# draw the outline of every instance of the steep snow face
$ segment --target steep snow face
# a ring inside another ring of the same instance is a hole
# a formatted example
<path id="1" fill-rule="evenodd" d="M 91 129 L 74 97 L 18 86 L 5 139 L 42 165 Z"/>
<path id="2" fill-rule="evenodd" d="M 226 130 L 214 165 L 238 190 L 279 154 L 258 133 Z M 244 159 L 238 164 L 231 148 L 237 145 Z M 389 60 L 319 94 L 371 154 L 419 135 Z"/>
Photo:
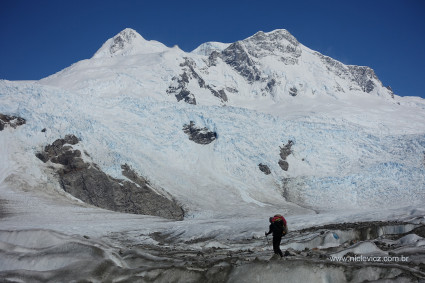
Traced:
<path id="1" fill-rule="evenodd" d="M 175 101 L 175 97 L 169 97 L 165 95 L 173 76 L 179 72 L 181 61 L 177 58 L 182 58 L 184 53 L 177 48 L 172 48 L 161 52 L 128 56 L 111 57 L 85 60 L 76 63 L 60 72 L 41 80 L 40 83 L 58 87 L 84 95 L 96 96 L 100 98 L 104 97 L 124 95 L 130 97 L 134 96 L 155 97 L 158 99 Z"/>
<path id="2" fill-rule="evenodd" d="M 132 29 L 127 28 L 112 38 L 106 41 L 100 49 L 94 54 L 93 58 L 98 58 L 118 56 L 124 56 L 140 54 L 160 52 L 165 50 L 168 48 L 161 43 L 156 41 L 149 41 L 145 40 L 142 36 Z"/>
<path id="3" fill-rule="evenodd" d="M 389 98 L 393 96 L 392 91 L 384 87 L 372 70 L 368 67 L 348 66 L 312 50 L 302 45 L 287 30 L 277 30 L 267 33 L 259 32 L 249 38 L 233 43 L 221 53 L 223 61 L 229 65 L 241 75 L 254 88 L 257 95 L 270 96 L 275 100 L 282 101 L 287 101 L 296 96 L 307 97 L 327 96 L 337 99 L 343 99 L 347 96 L 358 95 L 368 93 Z"/>
<path id="4" fill-rule="evenodd" d="M 206 56 L 210 56 L 213 51 L 220 52 L 228 47 L 231 44 L 226 43 L 216 42 L 207 42 L 202 44 L 191 52 L 193 54 Z"/>

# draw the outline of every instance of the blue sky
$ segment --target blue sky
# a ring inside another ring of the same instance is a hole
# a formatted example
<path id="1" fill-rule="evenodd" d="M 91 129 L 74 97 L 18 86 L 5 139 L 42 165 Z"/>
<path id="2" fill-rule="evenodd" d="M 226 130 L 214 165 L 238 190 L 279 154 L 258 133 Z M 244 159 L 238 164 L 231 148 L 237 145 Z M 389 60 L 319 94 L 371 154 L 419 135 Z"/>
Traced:
<path id="1" fill-rule="evenodd" d="M 287 29 L 303 44 L 326 55 L 330 56 L 346 64 L 371 66 L 385 86 L 390 85 L 396 94 L 403 96 L 420 96 L 425 98 L 425 0 L 311 0 L 221 1 L 129 1 L 125 0 L 115 1 L 103 0 L 41 1 L 0 0 L 0 79 L 17 80 L 33 80 L 42 78 L 57 72 L 77 61 L 90 58 L 105 41 L 127 27 L 133 28 L 145 38 L 157 40 L 170 47 L 177 44 L 182 50 L 191 51 L 205 41 L 234 42 L 252 35 L 261 30 L 265 32 L 280 28 Z"/>

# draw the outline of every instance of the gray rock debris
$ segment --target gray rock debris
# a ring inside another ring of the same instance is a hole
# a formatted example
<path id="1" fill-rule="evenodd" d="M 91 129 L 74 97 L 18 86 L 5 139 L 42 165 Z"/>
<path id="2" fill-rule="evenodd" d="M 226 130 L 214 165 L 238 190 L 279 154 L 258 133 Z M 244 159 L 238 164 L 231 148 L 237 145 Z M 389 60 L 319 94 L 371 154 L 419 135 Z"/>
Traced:
<path id="1" fill-rule="evenodd" d="M 187 87 L 189 83 L 192 79 L 196 80 L 200 88 L 208 89 L 214 96 L 218 98 L 223 102 L 227 102 L 228 100 L 227 96 L 224 90 L 218 90 L 214 89 L 211 85 L 206 84 L 205 80 L 201 76 L 196 70 L 196 63 L 191 59 L 186 57 L 184 62 L 179 65 L 182 69 L 183 73 L 178 76 L 172 77 L 172 83 L 167 90 L 167 94 L 174 94 L 178 102 L 182 100 L 186 103 L 196 105 L 196 99 L 193 93 L 190 92 Z"/>
<path id="2" fill-rule="evenodd" d="M 271 171 L 269 167 L 268 166 L 261 163 L 258 165 L 260 170 L 261 171 L 267 175 L 271 174 Z"/>
<path id="3" fill-rule="evenodd" d="M 254 61 L 250 57 L 247 51 L 244 47 L 242 43 L 238 41 L 230 45 L 229 47 L 222 51 L 221 56 L 224 62 L 229 65 L 234 69 L 249 82 L 259 81 L 261 77 L 260 72 L 257 68 Z"/>
<path id="4" fill-rule="evenodd" d="M 278 163 L 282 170 L 287 171 L 288 171 L 289 167 L 289 163 L 286 160 L 287 156 L 288 156 L 293 153 L 291 148 L 293 144 L 293 141 L 289 140 L 287 144 L 282 147 L 280 147 L 280 156 L 281 158 Z"/>
<path id="5" fill-rule="evenodd" d="M 26 123 L 26 120 L 23 118 L 15 116 L 5 115 L 0 113 L 0 131 L 5 130 L 3 129 L 7 126 L 9 126 L 15 129 L 17 127 L 22 125 Z"/>
<path id="6" fill-rule="evenodd" d="M 85 202 L 101 208 L 120 212 L 158 216 L 171 219 L 182 220 L 184 216 L 184 210 L 170 197 L 165 196 L 154 190 L 147 180 L 140 176 L 126 164 L 121 166 L 123 175 L 130 180 L 117 179 L 105 174 L 95 163 L 87 163 L 81 158 L 82 154 L 79 150 L 74 150 L 71 145 L 77 144 L 79 139 L 72 135 L 68 135 L 63 139 L 59 139 L 45 147 L 44 151 L 36 154 L 37 157 L 44 162 L 49 161 L 58 164 L 57 169 L 60 184 L 65 191 Z"/>
<path id="7" fill-rule="evenodd" d="M 376 85 L 374 81 L 383 86 L 382 83 L 376 75 L 373 69 L 369 67 L 365 66 L 345 65 L 338 61 L 329 57 L 316 52 L 315 54 L 319 57 L 326 66 L 328 70 L 336 75 L 341 78 L 350 80 L 356 84 L 349 89 L 357 89 L 367 93 L 371 92 L 375 89 Z M 391 89 L 389 89 L 389 94 L 393 97 L 394 95 Z"/>
<path id="8" fill-rule="evenodd" d="M 229 65 L 249 82 L 261 81 L 265 78 L 262 78 L 261 66 L 256 60 L 269 56 L 275 56 L 276 59 L 287 65 L 294 65 L 298 63 L 298 59 L 301 55 L 302 51 L 299 43 L 287 30 L 277 30 L 269 33 L 259 32 L 246 39 L 233 43 L 223 50 L 219 55 L 225 63 Z M 210 64 L 214 64 L 218 55 L 216 54 L 210 59 Z M 268 89 L 272 86 L 272 85 L 267 84 Z"/>
<path id="9" fill-rule="evenodd" d="M 372 79 L 379 81 L 379 80 L 374 72 L 371 68 L 364 66 L 359 66 L 349 65 L 348 68 L 349 70 L 352 75 L 352 80 L 358 84 L 361 88 L 363 92 L 370 93 L 375 87 L 376 86 Z"/>
<path id="10" fill-rule="evenodd" d="M 113 43 L 110 47 L 110 54 L 113 54 L 120 50 L 124 49 L 125 46 L 132 43 L 132 41 L 136 38 L 136 34 L 134 31 L 130 30 L 125 30 L 123 31 L 122 31 L 117 35 L 113 38 Z"/>
<path id="11" fill-rule="evenodd" d="M 183 127 L 183 131 L 188 135 L 190 140 L 194 141 L 196 143 L 205 145 L 210 143 L 214 141 L 217 137 L 217 133 L 212 131 L 209 131 L 208 128 L 204 127 L 205 128 L 199 128 L 195 127 L 194 121 L 190 121 L 190 124 L 185 124 Z"/>
<path id="12" fill-rule="evenodd" d="M 299 93 L 298 92 L 297 88 L 293 87 L 291 87 L 289 91 L 289 93 L 291 96 L 295 96 Z"/>

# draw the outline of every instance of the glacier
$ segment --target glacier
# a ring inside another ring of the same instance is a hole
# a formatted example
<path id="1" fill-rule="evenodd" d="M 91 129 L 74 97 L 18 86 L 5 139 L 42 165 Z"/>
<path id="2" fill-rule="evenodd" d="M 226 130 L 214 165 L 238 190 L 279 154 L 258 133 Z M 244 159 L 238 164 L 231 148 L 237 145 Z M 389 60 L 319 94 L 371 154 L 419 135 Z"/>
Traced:
<path id="1" fill-rule="evenodd" d="M 5 260 L 0 263 L 0 278 L 13 282 L 36 277 L 38 281 L 73 280 L 69 271 L 84 267 L 80 277 L 101 282 L 103 275 L 119 280 L 165 281 L 167 272 L 177 281 L 195 282 L 211 271 L 212 282 L 220 276 L 220 270 L 227 270 L 222 280 L 243 281 L 265 266 L 275 275 L 260 273 L 250 281 L 275 280 L 283 274 L 295 282 L 301 278 L 299 272 L 311 277 L 317 265 L 323 265 L 317 274 L 331 282 L 345 282 L 351 273 L 355 279 L 406 278 L 406 265 L 396 266 L 384 276 L 388 266 L 380 264 L 372 271 L 323 262 L 313 256 L 305 261 L 300 250 L 318 248 L 326 255 L 332 247 L 340 254 L 349 251 L 362 252 L 342 245 L 358 239 L 357 232 L 333 230 L 345 236 L 345 241 L 336 243 L 328 236 L 306 243 L 307 239 L 321 236 L 309 231 L 306 235 L 296 236 L 303 229 L 347 222 L 400 221 L 402 229 L 396 233 L 385 232 L 363 239 L 365 247 L 387 235 L 403 235 L 425 224 L 425 101 L 419 98 L 398 96 L 380 82 L 376 74 L 368 67 L 348 66 L 308 48 L 300 43 L 286 30 L 259 33 L 232 44 L 206 43 L 190 53 L 145 39 L 132 29 L 126 29 L 105 43 L 93 56 L 39 81 L 0 81 L 0 113 L 26 118 L 26 124 L 15 129 L 6 126 L 0 135 L 0 252 Z M 44 164 L 34 155 L 45 146 L 68 134 L 74 134 L 82 141 L 79 147 L 106 173 L 115 178 L 124 178 L 120 166 L 127 163 L 153 186 L 173 196 L 185 210 L 184 221 L 171 221 L 152 216 L 134 215 L 108 211 L 84 203 L 63 191 L 49 163 Z M 268 217 L 276 213 L 285 214 L 293 234 L 281 244 L 287 248 L 301 247 L 295 260 L 282 263 L 292 267 L 298 260 L 300 272 L 279 271 L 279 262 L 269 261 L 271 249 L 263 239 Z M 216 139 L 208 144 L 198 144 L 189 139 L 183 127 L 191 122 L 216 133 Z M 419 232 L 413 242 L 391 242 L 408 255 L 409 247 L 420 243 Z M 285 159 L 287 171 L 279 165 L 280 151 L 290 140 L 292 147 Z M 192 96 L 193 100 L 178 100 L 178 94 L 170 91 L 170 87 Z M 413 278 L 425 278 L 423 270 L 412 268 Z M 419 262 L 424 261 L 423 245 L 416 247 Z M 259 169 L 259 164 L 267 165 L 271 172 L 267 175 Z M 217 261 L 212 260 L 212 250 L 219 254 Z M 168 248 L 182 254 L 173 257 Z M 203 267 L 198 252 L 208 263 Z M 188 261 L 195 267 L 187 269 Z"/>

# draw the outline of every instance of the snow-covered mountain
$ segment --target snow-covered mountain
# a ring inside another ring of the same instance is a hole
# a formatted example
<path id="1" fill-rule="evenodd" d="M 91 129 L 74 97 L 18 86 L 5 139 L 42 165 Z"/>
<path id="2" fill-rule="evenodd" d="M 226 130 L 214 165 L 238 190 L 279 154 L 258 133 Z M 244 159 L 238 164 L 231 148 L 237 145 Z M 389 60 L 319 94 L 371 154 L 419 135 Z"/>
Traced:
<path id="1" fill-rule="evenodd" d="M 143 95 L 149 82 L 159 86 L 151 93 L 159 99 L 164 100 L 164 92 L 193 104 L 203 104 L 208 103 L 219 104 L 231 98 L 227 104 L 239 106 L 237 102 L 267 97 L 275 101 L 289 101 L 294 97 L 303 98 L 322 97 L 351 96 L 365 93 L 390 98 L 394 95 L 391 90 L 383 86 L 371 68 L 356 66 L 348 66 L 303 46 L 287 30 L 276 30 L 268 33 L 260 32 L 246 39 L 230 44 L 211 42 L 203 44 L 190 53 L 185 53 L 177 47 L 168 48 L 158 42 L 145 40 L 134 30 L 126 29 L 107 41 L 90 60 L 81 61 L 62 71 L 41 81 L 41 83 L 60 87 L 84 93 L 92 92 L 98 95 L 112 94 Z M 216 98 L 211 100 L 210 95 Z"/>
<path id="2" fill-rule="evenodd" d="M 52 125 L 50 106 L 45 116 L 47 120 L 37 122 L 38 127 L 47 127 L 53 140 L 72 132 L 81 138 L 89 153 L 105 172 L 117 178 L 122 176 L 120 165 L 129 164 L 144 176 L 174 196 L 185 205 L 189 216 L 196 211 L 215 213 L 217 201 L 225 207 L 233 207 L 233 203 L 255 203 L 261 208 L 271 203 L 280 204 L 286 200 L 317 209 L 340 207 L 366 207 L 370 205 L 403 205 L 423 202 L 425 181 L 423 160 L 425 119 L 423 101 L 414 104 L 413 99 L 398 97 L 388 88 L 384 87 L 372 69 L 366 67 L 348 66 L 303 46 L 287 30 L 277 30 L 267 33 L 259 32 L 249 38 L 230 44 L 206 43 L 188 54 L 177 47 L 168 48 L 158 42 L 145 40 L 135 30 L 125 29 L 102 46 L 91 59 L 81 61 L 31 86 L 35 92 L 45 95 L 45 104 L 54 103 L 58 105 L 65 95 L 68 102 L 62 106 L 71 105 L 75 122 L 70 123 L 71 117 L 62 110 L 60 117 L 70 125 L 60 130 Z M 210 144 L 200 145 L 190 140 L 182 128 L 192 121 L 197 127 L 209 129 L 217 134 L 217 139 Z M 280 150 L 290 141 L 293 145 L 284 161 L 280 156 Z M 271 171 L 267 176 L 259 169 L 260 163 Z M 18 84 L 16 88 L 23 94 L 29 86 Z M 41 110 L 33 110 L 30 105 L 23 107 L 34 115 Z M 4 88 L 13 83 L 3 82 Z"/>
<path id="3" fill-rule="evenodd" d="M 0 143 L 0 177 L 1 199 L 16 205 L 15 210 L 22 214 L 33 211 L 22 203 L 29 203 L 42 215 L 34 221 L 34 215 L 22 217 L 18 229 L 33 229 L 40 223 L 67 234 L 72 233 L 72 229 L 47 220 L 51 212 L 57 210 L 71 215 L 64 218 L 79 227 L 90 220 L 81 216 L 80 207 L 87 207 L 87 203 L 114 210 L 144 213 L 178 219 L 184 214 L 183 223 L 169 226 L 148 221 L 146 235 L 158 229 L 175 239 L 191 240 L 200 238 L 222 240 L 256 236 L 249 230 L 261 227 L 262 220 L 274 213 L 284 213 L 295 228 L 338 221 L 345 222 L 354 215 L 364 220 L 390 219 L 406 213 L 420 217 L 425 196 L 425 100 L 414 97 L 400 97 L 384 86 L 372 69 L 364 66 L 347 65 L 304 46 L 286 30 L 259 32 L 250 37 L 230 44 L 214 42 L 204 43 L 189 54 L 176 47 L 169 48 L 159 42 L 146 40 L 134 30 L 126 29 L 104 43 L 92 58 L 80 61 L 61 71 L 37 82 L 22 82 L 0 81 Z M 131 230 L 137 218 L 126 215 L 128 222 L 118 224 L 120 217 L 108 229 L 115 231 Z M 97 237 L 105 235 L 103 229 L 92 227 L 88 233 Z M 206 229 L 202 223 L 218 219 L 232 219 L 227 222 L 217 222 Z M 238 223 L 241 216 L 250 220 L 255 228 Z M 244 231 L 234 238 L 230 225 Z M 15 121 L 25 118 L 25 124 L 17 126 Z M 22 197 L 22 192 L 29 192 L 32 196 Z M 76 204 L 74 197 L 84 201 Z M 163 205 L 166 213 L 158 212 Z M 382 213 L 369 213 L 373 209 Z"/>

